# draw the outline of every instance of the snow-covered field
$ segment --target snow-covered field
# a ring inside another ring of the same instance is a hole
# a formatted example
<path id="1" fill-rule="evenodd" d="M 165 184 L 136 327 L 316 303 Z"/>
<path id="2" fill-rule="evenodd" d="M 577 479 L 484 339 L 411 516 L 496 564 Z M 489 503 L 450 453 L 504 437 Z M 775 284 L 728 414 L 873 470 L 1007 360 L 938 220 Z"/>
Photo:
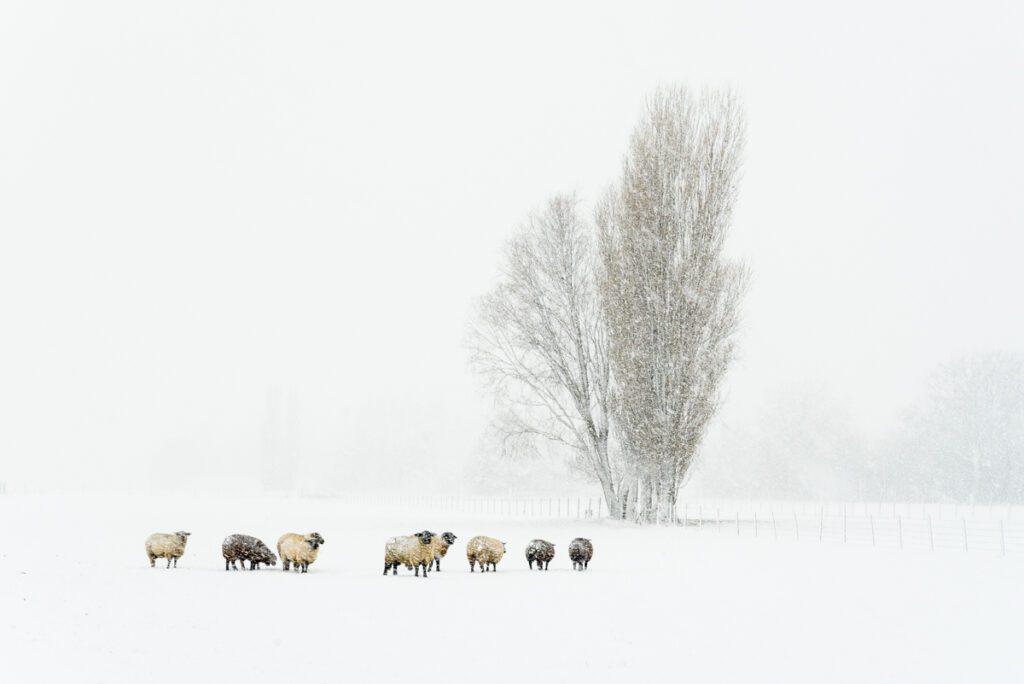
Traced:
<path id="1" fill-rule="evenodd" d="M 212 682 L 216 681 L 349 682 L 699 681 L 780 682 L 1024 682 L 1024 657 L 1019 646 L 1024 612 L 1024 557 L 807 544 L 703 534 L 694 529 L 637 527 L 605 521 L 504 519 L 500 516 L 359 507 L 321 499 L 0 496 L 0 670 L 10 682 Z M 257 572 L 224 572 L 219 543 L 228 532 L 251 533 L 272 546 L 282 532 L 317 530 L 327 541 L 308 576 L 281 572 L 279 567 Z M 401 569 L 399 577 L 382 577 L 382 546 L 387 537 L 423 529 L 453 531 L 459 538 L 441 571 L 424 580 Z M 178 569 L 150 568 L 142 544 L 149 532 L 179 529 L 194 533 Z M 464 542 L 478 533 L 506 539 L 510 551 L 495 574 L 469 574 Z M 559 551 L 548 573 L 529 572 L 522 554 L 525 543 L 538 536 L 555 542 Z M 595 557 L 587 573 L 572 572 L 565 551 L 574 535 L 594 539 Z"/>

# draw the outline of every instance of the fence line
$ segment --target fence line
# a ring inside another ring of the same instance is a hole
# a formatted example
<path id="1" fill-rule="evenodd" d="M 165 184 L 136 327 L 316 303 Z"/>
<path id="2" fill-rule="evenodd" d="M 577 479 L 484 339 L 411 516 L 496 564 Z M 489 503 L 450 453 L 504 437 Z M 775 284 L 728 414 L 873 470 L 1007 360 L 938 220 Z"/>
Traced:
<path id="1" fill-rule="evenodd" d="M 986 551 L 1003 555 L 1024 554 L 1024 513 L 1019 506 L 965 506 L 953 504 L 920 504 L 881 502 L 842 503 L 715 500 L 688 500 L 679 502 L 675 524 L 706 534 L 745 536 L 804 543 L 836 543 L 903 550 L 910 549 L 934 551 L 957 550 L 965 552 Z M 340 498 L 352 504 L 409 507 L 451 513 L 534 519 L 596 519 L 608 514 L 602 496 L 530 496 L 484 497 L 457 495 L 386 495 L 356 494 Z"/>

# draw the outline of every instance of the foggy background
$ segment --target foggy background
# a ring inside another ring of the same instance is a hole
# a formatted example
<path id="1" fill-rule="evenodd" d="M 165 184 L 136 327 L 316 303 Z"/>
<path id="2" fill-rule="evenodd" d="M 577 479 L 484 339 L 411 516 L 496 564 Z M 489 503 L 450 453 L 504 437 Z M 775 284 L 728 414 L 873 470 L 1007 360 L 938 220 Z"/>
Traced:
<path id="1" fill-rule="evenodd" d="M 737 362 L 730 373 L 726 402 L 706 443 L 693 491 L 714 495 L 857 496 L 829 463 L 856 461 L 888 448 L 914 454 L 904 417 L 924 401 L 927 378 L 939 364 L 975 352 L 1024 353 L 1021 186 L 1024 51 L 1020 3 L 976 3 L 968 11 L 935 3 L 860 3 L 837 10 L 812 3 L 711 3 L 549 4 L 345 7 L 332 3 L 89 3 L 6 2 L 0 8 L 0 475 L 10 491 L 89 489 L 329 492 L 430 487 L 441 491 L 579 486 L 533 476 L 548 465 L 484 467 L 495 457 L 484 436 L 492 403 L 467 365 L 464 337 L 475 299 L 495 281 L 501 245 L 514 226 L 555 191 L 577 191 L 587 208 L 614 177 L 644 96 L 662 82 L 734 87 L 746 102 L 749 133 L 746 164 L 730 249 L 753 270 Z M 799 489 L 777 474 L 789 466 L 803 472 Z"/>

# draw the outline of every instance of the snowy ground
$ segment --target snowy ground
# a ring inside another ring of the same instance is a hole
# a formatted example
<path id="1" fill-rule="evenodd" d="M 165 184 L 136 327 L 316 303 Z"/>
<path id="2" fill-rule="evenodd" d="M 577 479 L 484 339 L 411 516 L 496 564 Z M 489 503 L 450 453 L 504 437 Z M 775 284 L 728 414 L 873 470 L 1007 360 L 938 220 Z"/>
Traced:
<path id="1" fill-rule="evenodd" d="M 379 682 L 645 681 L 834 682 L 1024 682 L 1024 659 L 1020 647 L 1024 610 L 1024 557 L 907 551 L 794 543 L 711 535 L 680 528 L 641 529 L 605 521 L 534 521 L 386 509 L 366 510 L 325 500 L 0 496 L 0 666 L 5 681 L 146 682 L 196 681 Z M 314 530 L 327 538 L 319 560 L 305 576 L 273 570 L 225 573 L 219 551 L 221 538 L 234 531 L 255 534 L 272 546 L 281 532 Z M 441 571 L 424 580 L 402 570 L 399 577 L 382 577 L 382 546 L 387 537 L 424 528 L 453 531 L 460 537 Z M 149 568 L 142 546 L 148 533 L 178 529 L 194 533 L 178 569 Z M 464 542 L 477 533 L 506 539 L 510 551 L 495 574 L 469 574 Z M 556 542 L 559 551 L 548 573 L 529 572 L 522 554 L 525 543 L 536 536 Z M 574 535 L 593 538 L 596 555 L 587 573 L 572 573 L 565 549 Z"/>

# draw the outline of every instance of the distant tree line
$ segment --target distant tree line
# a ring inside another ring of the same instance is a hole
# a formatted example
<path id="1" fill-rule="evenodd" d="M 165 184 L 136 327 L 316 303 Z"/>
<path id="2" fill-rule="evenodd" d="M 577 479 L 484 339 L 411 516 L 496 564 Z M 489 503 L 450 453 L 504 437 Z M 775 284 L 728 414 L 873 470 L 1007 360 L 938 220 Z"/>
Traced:
<path id="1" fill-rule="evenodd" d="M 1024 354 L 999 351 L 968 354 L 941 364 L 932 372 L 920 399 L 877 437 L 866 435 L 849 410 L 823 387 L 800 387 L 776 392 L 757 418 L 719 431 L 707 448 L 709 454 L 693 484 L 705 496 L 778 498 L 801 500 L 914 501 L 978 504 L 1024 503 Z"/>

